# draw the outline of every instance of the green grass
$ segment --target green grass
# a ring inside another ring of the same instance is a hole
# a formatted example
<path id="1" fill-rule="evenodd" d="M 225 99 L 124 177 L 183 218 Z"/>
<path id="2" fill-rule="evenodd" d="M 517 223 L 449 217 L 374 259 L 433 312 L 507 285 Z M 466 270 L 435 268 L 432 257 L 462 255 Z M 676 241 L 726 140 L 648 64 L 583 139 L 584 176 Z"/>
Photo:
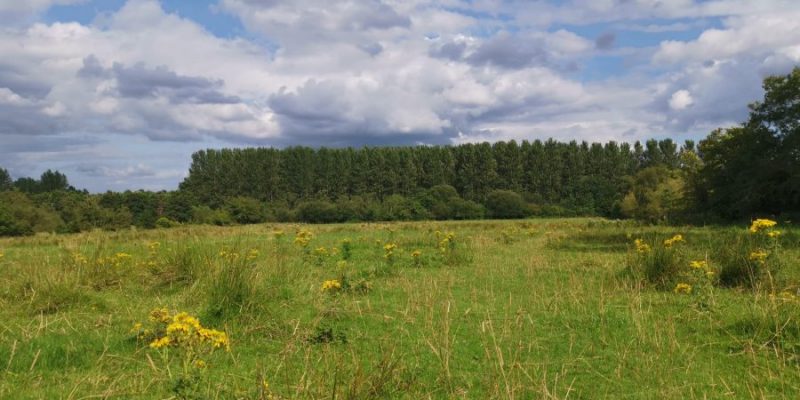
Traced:
<path id="1" fill-rule="evenodd" d="M 60 398 L 169 398 L 181 372 L 177 357 L 150 348 L 129 332 L 135 322 L 146 322 L 150 310 L 162 307 L 199 316 L 203 325 L 228 332 L 232 351 L 211 353 L 193 391 L 200 398 L 269 398 L 261 383 L 267 379 L 273 398 L 328 399 L 406 398 L 532 399 L 593 398 L 800 398 L 800 303 L 776 301 L 769 293 L 786 288 L 796 290 L 800 281 L 800 230 L 782 226 L 781 271 L 769 288 L 714 288 L 712 311 L 697 311 L 694 298 L 645 285 L 624 273 L 631 258 L 632 238 L 664 239 L 681 232 L 687 240 L 682 249 L 690 259 L 701 259 L 727 243 L 725 238 L 747 227 L 642 227 L 632 223 L 591 219 L 540 219 L 521 221 L 445 222 L 323 225 L 257 225 L 241 227 L 185 227 L 148 231 L 97 232 L 0 240 L 0 380 L 0 398 L 19 399 Z M 345 269 L 349 282 L 368 282 L 371 291 L 348 291 L 333 295 L 319 290 L 324 280 L 341 278 L 340 256 L 314 257 L 314 248 L 340 246 L 345 237 L 352 240 L 352 254 Z M 435 231 L 456 233 L 453 252 L 442 256 Z M 314 232 L 308 255 L 293 242 L 297 228 Z M 395 263 L 387 267 L 382 246 L 389 241 L 399 245 Z M 120 252 L 133 256 L 111 266 L 107 260 Z M 422 266 L 415 267 L 410 254 L 420 249 Z M 87 258 L 85 264 L 74 260 L 78 252 Z M 158 249 L 150 250 L 150 242 L 160 242 Z M 286 231 L 279 239 L 273 231 Z"/>

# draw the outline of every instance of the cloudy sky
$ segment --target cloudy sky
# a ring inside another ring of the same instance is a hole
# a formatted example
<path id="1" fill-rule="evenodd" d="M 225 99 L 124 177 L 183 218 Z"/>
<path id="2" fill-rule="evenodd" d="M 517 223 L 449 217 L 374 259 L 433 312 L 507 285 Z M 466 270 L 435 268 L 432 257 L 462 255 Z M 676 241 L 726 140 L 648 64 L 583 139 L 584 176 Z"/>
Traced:
<path id="1" fill-rule="evenodd" d="M 301 145 L 322 146 L 425 144 L 451 144 L 474 141 L 544 139 L 630 142 L 650 138 L 699 139 L 715 127 L 731 125 L 747 117 L 747 104 L 762 97 L 761 78 L 771 74 L 784 74 L 800 63 L 800 1 L 792 0 L 439 0 L 0 0 L 0 165 L 16 176 L 38 176 L 48 167 L 65 172 L 74 186 L 92 191 L 135 189 L 174 189 L 186 174 L 192 152 L 204 148 Z"/>

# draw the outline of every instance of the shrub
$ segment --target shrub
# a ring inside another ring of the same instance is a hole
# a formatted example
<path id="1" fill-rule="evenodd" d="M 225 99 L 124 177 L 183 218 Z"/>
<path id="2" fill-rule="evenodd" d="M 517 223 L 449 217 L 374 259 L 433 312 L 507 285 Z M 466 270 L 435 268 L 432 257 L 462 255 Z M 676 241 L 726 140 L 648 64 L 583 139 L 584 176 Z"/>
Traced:
<path id="1" fill-rule="evenodd" d="M 318 200 L 320 201 L 311 201 L 300 204 L 296 210 L 296 216 L 299 221 L 313 223 L 328 223 L 341 222 L 345 221 L 336 205 L 328 201 Z"/>
<path id="2" fill-rule="evenodd" d="M 530 210 L 522 196 L 515 192 L 506 190 L 495 190 L 489 193 L 486 202 L 486 206 L 490 217 L 502 219 L 511 218 L 523 218 L 530 215 Z"/>
<path id="3" fill-rule="evenodd" d="M 266 220 L 264 210 L 262 203 L 255 199 L 248 197 L 239 196 L 237 197 L 228 198 L 225 206 L 231 217 L 236 223 L 243 224 L 252 224 L 264 222 Z"/>
<path id="4" fill-rule="evenodd" d="M 221 226 L 233 224 L 233 221 L 229 213 L 223 209 L 212 209 L 207 206 L 197 206 L 192 208 L 192 221 L 195 223 L 216 225 Z"/>
<path id="5" fill-rule="evenodd" d="M 678 172 L 670 170 L 662 166 L 644 168 L 635 174 L 630 180 L 631 189 L 622 200 L 619 207 L 624 216 L 650 222 L 655 222 L 669 219 L 679 214 L 683 207 L 682 197 L 684 184 Z"/>
<path id="6" fill-rule="evenodd" d="M 420 220 L 429 217 L 428 211 L 417 201 L 398 195 L 391 195 L 384 199 L 381 205 L 378 217 L 379 220 L 391 221 L 400 220 Z"/>
<path id="7" fill-rule="evenodd" d="M 166 217 L 162 216 L 156 220 L 155 224 L 157 228 L 171 228 L 179 225 L 178 223 Z"/>

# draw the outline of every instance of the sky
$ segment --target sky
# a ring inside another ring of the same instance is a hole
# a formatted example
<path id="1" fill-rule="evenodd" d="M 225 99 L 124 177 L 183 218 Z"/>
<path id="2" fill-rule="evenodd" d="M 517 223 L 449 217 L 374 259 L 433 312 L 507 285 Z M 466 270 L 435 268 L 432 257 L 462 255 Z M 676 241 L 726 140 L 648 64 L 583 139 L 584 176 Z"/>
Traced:
<path id="1" fill-rule="evenodd" d="M 16 177 L 38 177 L 46 168 L 65 172 L 73 186 L 95 192 L 128 190 L 173 190 L 187 174 L 193 152 L 208 148 L 305 145 L 310 146 L 425 145 L 541 139 L 630 142 L 652 138 L 701 139 L 715 128 L 735 125 L 748 117 L 747 104 L 763 97 L 762 78 L 787 73 L 800 62 L 800 1 L 789 0 L 299 0 L 0 0 L 0 165 Z"/>

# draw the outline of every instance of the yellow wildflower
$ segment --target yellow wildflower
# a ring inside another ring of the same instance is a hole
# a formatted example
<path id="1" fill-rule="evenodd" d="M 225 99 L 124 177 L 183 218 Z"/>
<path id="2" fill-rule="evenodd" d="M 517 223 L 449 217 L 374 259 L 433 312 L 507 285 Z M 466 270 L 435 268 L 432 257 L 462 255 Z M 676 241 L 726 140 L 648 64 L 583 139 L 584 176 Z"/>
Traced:
<path id="1" fill-rule="evenodd" d="M 664 240 L 664 243 L 663 241 L 664 246 L 668 248 L 677 243 L 685 241 L 684 240 L 682 236 L 683 235 L 677 234 L 672 237 L 672 238 Z"/>
<path id="2" fill-rule="evenodd" d="M 768 254 L 765 250 L 760 249 L 750 253 L 749 258 L 749 260 L 754 261 L 760 264 L 761 264 L 765 263 L 767 256 L 768 258 Z"/>
<path id="3" fill-rule="evenodd" d="M 313 237 L 313 233 L 308 230 L 301 230 L 297 232 L 294 241 L 294 243 L 304 248 L 308 246 Z"/>
<path id="4" fill-rule="evenodd" d="M 761 231 L 775 226 L 778 222 L 768 219 L 757 219 L 752 222 L 749 231 L 752 233 L 757 233 Z"/>
<path id="5" fill-rule="evenodd" d="M 773 238 L 777 238 L 783 233 L 780 231 L 775 230 L 773 231 L 769 231 L 767 234 L 768 237 Z"/>
<path id="6" fill-rule="evenodd" d="M 199 359 L 194 362 L 194 366 L 199 369 L 202 369 L 206 367 L 207 366 L 206 362 L 201 359 Z"/>
<path id="7" fill-rule="evenodd" d="M 690 294 L 692 290 L 692 286 L 688 284 L 684 283 L 678 283 L 674 289 L 673 292 L 678 293 Z"/>
<path id="8" fill-rule="evenodd" d="M 647 244 L 641 239 L 637 239 L 633 241 L 637 252 L 640 253 L 646 253 L 650 251 L 650 246 Z"/>
<path id="9" fill-rule="evenodd" d="M 325 292 L 326 291 L 334 292 L 340 290 L 342 286 L 340 281 L 333 279 L 335 280 L 328 280 L 324 281 L 321 287 L 321 291 Z"/>
<path id="10" fill-rule="evenodd" d="M 151 348 L 158 349 L 162 348 L 171 344 L 171 340 L 169 336 L 165 336 L 165 337 L 160 338 L 153 341 L 149 345 Z"/>
<path id="11" fill-rule="evenodd" d="M 134 333 L 139 334 L 142 329 L 143 324 L 139 322 L 135 322 L 133 326 L 130 331 L 130 333 Z"/>
<path id="12" fill-rule="evenodd" d="M 419 250 L 414 250 L 411 254 L 412 257 L 415 258 L 415 259 L 420 257 L 421 255 L 421 251 Z"/>
<path id="13" fill-rule="evenodd" d="M 689 264 L 692 269 L 708 269 L 708 262 L 704 260 L 699 260 L 697 261 L 691 261 Z"/>

